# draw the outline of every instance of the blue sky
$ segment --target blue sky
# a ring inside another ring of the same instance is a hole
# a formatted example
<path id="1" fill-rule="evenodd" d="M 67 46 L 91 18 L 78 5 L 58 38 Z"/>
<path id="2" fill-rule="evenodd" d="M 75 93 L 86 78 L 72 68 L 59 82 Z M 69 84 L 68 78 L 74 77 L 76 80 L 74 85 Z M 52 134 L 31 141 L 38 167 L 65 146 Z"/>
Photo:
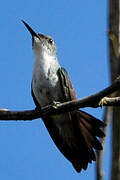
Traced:
<path id="1" fill-rule="evenodd" d="M 31 109 L 35 107 L 31 96 L 31 88 L 32 70 L 34 59 L 31 42 L 31 37 L 21 21 L 22 19 L 29 23 L 36 32 L 40 32 L 51 35 L 54 39 L 57 45 L 60 64 L 67 69 L 72 81 L 78 97 L 84 97 L 96 92 L 108 86 L 109 82 L 109 67 L 107 50 L 107 38 L 106 31 L 108 30 L 107 23 L 107 2 L 102 0 L 100 1 L 95 0 L 91 1 L 87 0 L 76 1 L 70 0 L 63 0 L 59 1 L 53 0 L 38 0 L 34 1 L 30 0 L 20 1 L 13 0 L 11 1 L 2 1 L 0 8 L 0 48 L 1 50 L 0 57 L 0 108 L 8 108 L 12 110 L 20 110 Z M 94 180 L 95 178 L 95 163 L 89 165 L 88 169 L 80 174 L 76 173 L 72 166 L 63 156 L 58 150 L 51 139 L 41 119 L 30 122 L 12 122 L 14 121 L 6 122 L 4 121 L 0 122 L 0 179 L 5 180 L 27 180 L 25 179 L 33 180 L 42 179 L 46 180 L 50 179 L 63 180 L 65 179 L 74 180 L 80 179 L 85 180 L 89 179 Z M 109 178 L 110 160 L 110 133 L 108 133 L 107 144 L 105 148 L 104 165 L 103 163 L 105 180 Z M 86 111 L 99 118 L 102 119 L 103 109 L 99 109 L 87 108 Z"/>

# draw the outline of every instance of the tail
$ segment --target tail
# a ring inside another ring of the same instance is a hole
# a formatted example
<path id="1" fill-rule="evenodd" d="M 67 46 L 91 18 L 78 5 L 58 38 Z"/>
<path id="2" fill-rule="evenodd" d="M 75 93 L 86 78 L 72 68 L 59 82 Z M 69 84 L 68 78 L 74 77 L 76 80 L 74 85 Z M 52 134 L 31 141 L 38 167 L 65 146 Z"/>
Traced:
<path id="1" fill-rule="evenodd" d="M 101 144 L 97 137 L 100 138 L 104 137 L 105 135 L 101 129 L 99 129 L 105 126 L 105 125 L 103 122 L 92 116 L 91 115 L 84 112 L 80 110 L 76 110 L 74 114 L 74 122 L 73 122 L 77 139 L 79 142 L 79 152 L 78 159 L 72 162 L 73 166 L 76 170 L 78 172 L 82 171 L 80 170 L 82 169 L 86 170 L 89 162 L 90 164 L 92 161 L 96 161 L 96 157 L 93 149 L 100 150 L 102 150 L 103 149 Z M 75 120 L 76 118 L 77 120 L 77 121 Z"/>
<path id="2" fill-rule="evenodd" d="M 105 136 L 101 129 L 100 128 L 104 127 L 104 123 L 103 122 L 88 114 L 82 111 L 78 110 L 67 113 L 60 114 L 56 119 L 56 116 L 47 116 L 43 118 L 43 120 L 48 131 L 54 142 L 64 156 L 70 161 L 77 172 L 79 172 L 83 169 L 86 170 L 88 165 L 88 163 L 92 163 L 92 161 L 96 161 L 96 159 L 94 149 L 98 150 L 102 150 L 102 146 L 97 137 L 103 137 Z"/>

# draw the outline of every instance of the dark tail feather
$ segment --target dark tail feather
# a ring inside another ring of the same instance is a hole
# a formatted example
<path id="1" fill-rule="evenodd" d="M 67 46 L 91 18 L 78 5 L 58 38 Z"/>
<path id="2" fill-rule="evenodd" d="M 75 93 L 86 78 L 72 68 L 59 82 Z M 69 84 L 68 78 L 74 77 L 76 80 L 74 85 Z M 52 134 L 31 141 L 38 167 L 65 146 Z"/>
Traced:
<path id="1" fill-rule="evenodd" d="M 102 146 L 98 139 L 95 137 L 105 137 L 105 135 L 101 129 L 100 128 L 105 126 L 105 124 L 101 121 L 94 117 L 82 111 L 78 110 L 77 113 L 78 119 L 77 117 L 78 121 L 78 125 L 80 129 L 80 130 L 83 134 L 84 139 L 87 144 L 92 147 L 97 150 L 102 150 Z"/>
<path id="2" fill-rule="evenodd" d="M 82 143 L 86 150 L 87 150 L 86 153 L 83 153 L 83 157 L 84 155 L 86 156 L 82 158 L 86 161 L 82 161 L 80 159 L 77 163 L 77 161 L 72 163 L 74 168 L 75 168 L 77 172 L 80 172 L 82 167 L 85 171 L 87 169 L 88 163 L 90 163 L 93 161 L 91 160 L 96 161 L 96 159 L 95 154 L 93 149 L 100 150 L 102 150 L 103 149 L 101 144 L 97 137 L 104 137 L 105 135 L 101 129 L 99 129 L 105 126 L 105 124 L 103 122 L 88 114 L 80 110 L 76 110 L 78 111 L 75 111 L 74 121 L 75 129 L 77 130 L 76 133 L 77 137 L 79 137 L 78 142 L 80 138 L 82 139 Z M 76 117 L 77 121 L 75 120 L 75 116 L 78 116 Z"/>
<path id="3" fill-rule="evenodd" d="M 105 137 L 105 135 L 101 129 L 99 128 L 103 128 L 105 125 L 103 122 L 87 113 L 80 110 L 77 111 L 79 118 L 80 116 L 80 121 L 86 128 L 86 130 L 87 128 L 89 132 L 90 131 L 93 135 L 101 138 Z"/>
<path id="4" fill-rule="evenodd" d="M 79 165 L 72 163 L 73 166 L 78 173 L 80 173 L 83 167 L 82 167 Z"/>
<path id="5" fill-rule="evenodd" d="M 87 121 L 88 122 L 93 125 L 99 128 L 105 127 L 106 126 L 105 123 L 104 123 L 98 119 L 91 115 L 83 111 L 79 110 L 76 111 L 79 113 L 80 113 L 80 117 L 82 117 L 86 119 Z"/>

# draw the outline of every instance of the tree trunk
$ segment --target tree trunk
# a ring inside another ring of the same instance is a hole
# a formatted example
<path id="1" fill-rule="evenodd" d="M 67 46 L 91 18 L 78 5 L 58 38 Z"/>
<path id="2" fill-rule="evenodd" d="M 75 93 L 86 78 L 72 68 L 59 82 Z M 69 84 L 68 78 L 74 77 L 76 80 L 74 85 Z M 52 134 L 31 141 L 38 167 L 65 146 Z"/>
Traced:
<path id="1" fill-rule="evenodd" d="M 113 82 L 119 75 L 120 77 L 120 58 L 119 54 L 120 50 L 119 44 L 119 18 L 120 0 L 109 0 L 109 54 L 110 66 L 111 78 L 111 82 Z M 112 167 L 111 176 L 111 180 L 120 180 L 120 107 L 113 107 L 112 110 L 113 111 L 112 116 Z M 113 96 L 120 96 L 120 91 L 115 92 L 117 93 L 113 93 L 112 97 Z"/>

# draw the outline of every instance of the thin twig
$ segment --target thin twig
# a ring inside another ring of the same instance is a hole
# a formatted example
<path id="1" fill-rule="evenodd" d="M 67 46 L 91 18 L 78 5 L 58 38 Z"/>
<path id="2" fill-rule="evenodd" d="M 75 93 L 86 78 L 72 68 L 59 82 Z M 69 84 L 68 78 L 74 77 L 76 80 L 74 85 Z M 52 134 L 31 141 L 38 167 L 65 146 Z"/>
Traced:
<path id="1" fill-rule="evenodd" d="M 101 143 L 103 147 L 103 150 L 101 151 L 97 151 L 97 156 L 96 171 L 96 179 L 98 180 L 102 180 L 104 175 L 103 171 L 102 170 L 102 164 L 104 149 L 106 137 L 102 137 L 104 138 L 101 138 Z M 103 130 L 104 134 L 107 134 L 107 131 L 110 118 L 109 117 L 110 110 L 111 108 L 110 107 L 106 107 L 104 112 L 104 116 L 103 120 L 106 125 L 102 130 Z"/>

